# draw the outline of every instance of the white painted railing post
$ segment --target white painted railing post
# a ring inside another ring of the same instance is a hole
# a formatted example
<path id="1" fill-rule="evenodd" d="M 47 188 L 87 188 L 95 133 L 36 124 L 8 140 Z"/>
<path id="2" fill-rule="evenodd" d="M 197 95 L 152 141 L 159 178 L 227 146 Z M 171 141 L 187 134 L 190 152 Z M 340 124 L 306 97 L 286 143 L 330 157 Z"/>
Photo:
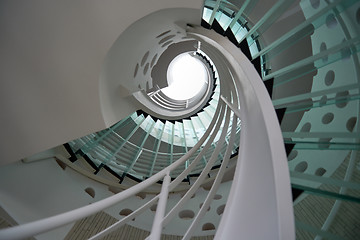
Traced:
<path id="1" fill-rule="evenodd" d="M 160 240 L 161 236 L 163 221 L 163 220 L 165 213 L 168 196 L 169 190 L 168 192 L 168 188 L 171 180 L 171 178 L 168 171 L 166 175 L 164 178 L 159 198 L 159 201 L 156 209 L 156 213 L 154 219 L 151 232 L 149 239 L 154 240 Z"/>

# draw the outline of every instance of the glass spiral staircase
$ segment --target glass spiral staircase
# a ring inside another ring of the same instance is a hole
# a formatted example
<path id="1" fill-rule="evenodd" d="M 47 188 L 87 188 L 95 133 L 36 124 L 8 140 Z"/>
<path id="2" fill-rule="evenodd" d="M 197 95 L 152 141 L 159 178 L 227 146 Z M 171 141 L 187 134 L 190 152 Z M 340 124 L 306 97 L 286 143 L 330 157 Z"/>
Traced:
<path id="1" fill-rule="evenodd" d="M 342 214 L 335 211 L 340 203 L 347 209 L 352 209 L 353 203 L 360 204 L 359 165 L 357 152 L 360 148 L 358 124 L 359 108 L 359 69 L 358 53 L 360 49 L 359 32 L 353 29 L 359 28 L 359 1 L 278 1 L 256 22 L 251 23 L 248 17 L 261 1 L 244 1 L 242 5 L 238 5 L 233 1 L 212 1 L 206 0 L 203 12 L 203 26 L 212 29 L 227 37 L 243 51 L 256 67 L 273 99 L 273 103 L 282 124 L 283 135 L 288 157 L 294 200 L 302 193 L 294 205 L 298 238 L 321 236 L 331 239 L 338 239 L 336 227 L 330 227 L 335 215 L 340 219 Z M 150 116 L 133 114 L 107 130 L 74 141 L 70 143 L 74 151 L 82 151 L 89 154 L 98 168 L 106 164 L 120 174 L 122 179 L 127 173 L 140 180 L 151 176 L 178 159 L 201 138 L 210 123 L 219 100 L 220 89 L 218 85 L 215 90 L 215 96 L 203 112 L 189 119 L 173 122 L 154 121 Z M 301 9 L 305 17 L 287 32 L 280 32 L 272 41 L 265 44 L 261 34 L 272 31 L 283 24 L 279 19 L 293 16 L 283 16 L 288 9 Z M 284 63 L 279 63 L 286 54 L 291 51 L 293 55 L 299 54 L 298 47 L 302 42 L 311 41 L 312 53 Z M 306 219 L 302 211 L 305 204 L 320 204 L 325 201 L 328 209 L 319 211 L 312 207 L 313 215 Z M 215 148 L 217 138 L 191 174 L 199 174 Z M 357 8 L 355 26 L 349 26 L 351 20 L 342 18 L 353 7 Z M 219 154 L 215 165 L 220 165 L 231 135 L 228 134 L 224 145 Z M 194 157 L 172 173 L 172 177 L 176 177 L 193 161 Z M 150 135 L 155 139 L 152 149 L 145 149 L 144 145 Z M 302 80 L 308 86 L 298 91 L 278 92 L 298 87 Z M 141 130 L 141 142 L 129 140 L 135 135 L 136 130 Z M 168 144 L 166 152 L 159 151 L 161 142 Z M 236 142 L 233 148 L 232 154 L 236 153 L 240 142 Z M 333 34 L 343 34 L 336 37 L 337 41 L 331 39 Z M 291 127 L 292 121 L 298 121 L 297 127 Z M 126 159 L 131 161 L 120 163 L 118 159 Z M 121 128 L 125 128 L 129 131 L 121 134 Z M 311 218 L 316 219 L 319 215 L 324 216 L 314 222 Z M 308 202 L 302 200 L 308 195 Z M 115 147 L 116 143 L 120 143 L 119 148 Z M 236 131 L 240 132 L 240 123 Z M 101 162 L 97 159 L 108 159 Z M 360 210 L 357 204 L 354 209 Z M 181 149 L 174 152 L 175 147 Z M 350 220 L 357 216 L 349 216 Z M 348 233 L 344 233 L 345 240 Z"/>
<path id="2" fill-rule="evenodd" d="M 360 40 L 360 0 L 304 0 L 298 1 L 280 0 L 276 1 L 246 0 L 240 1 L 206 0 L 203 8 L 202 26 L 215 31 L 228 39 L 239 48 L 254 65 L 266 86 L 279 120 L 287 154 L 293 194 L 296 231 L 296 239 L 357 239 L 360 233 L 359 220 L 360 206 L 360 133 L 359 129 L 360 97 L 360 66 L 359 62 Z M 191 175 L 202 179 L 211 169 L 218 169 L 223 175 L 223 162 L 239 154 L 241 124 L 233 110 L 232 106 L 238 106 L 237 87 L 225 81 L 215 72 L 215 85 L 212 96 L 205 107 L 191 117 L 175 120 L 159 119 L 142 111 L 137 111 L 109 128 L 69 142 L 66 146 L 73 156 L 69 159 L 74 162 L 81 157 L 85 157 L 93 167 L 95 175 L 103 168 L 116 176 L 121 183 L 127 176 L 141 183 L 155 176 L 158 181 L 164 176 L 163 183 L 171 184 L 169 178 L 176 182 L 188 181 L 190 189 L 183 200 L 189 199 L 200 183 L 190 182 Z M 157 200 L 166 202 L 160 193 L 154 200 L 127 217 L 121 223 L 130 220 Z M 183 239 L 190 239 L 195 223 L 185 235 Z M 172 168 L 167 174 L 163 173 L 165 168 Z M 165 218 L 172 215 L 175 211 L 171 210 Z M 228 83 L 231 87 L 221 88 Z M 107 233 L 100 233 L 95 239 Z"/>
<path id="3" fill-rule="evenodd" d="M 77 160 L 77 156 L 84 156 L 94 168 L 96 175 L 103 167 L 119 178 L 120 182 L 127 176 L 139 182 L 152 176 L 179 159 L 198 143 L 205 133 L 211 123 L 219 104 L 220 94 L 220 87 L 219 76 L 209 61 L 209 68 L 215 80 L 211 95 L 204 107 L 190 117 L 182 118 L 175 120 L 159 119 L 144 112 L 145 111 L 139 110 L 109 128 L 97 133 L 91 134 L 75 140 L 68 143 L 67 147 L 73 156 L 73 161 Z M 224 129 L 224 123 L 221 124 L 220 130 L 215 137 L 211 145 L 203 155 L 200 161 L 185 180 L 189 181 L 189 176 L 198 176 L 206 165 L 212 154 L 219 140 L 222 131 L 228 131 L 224 142 L 214 164 L 214 168 L 218 168 L 224 158 L 225 151 L 228 147 L 231 131 Z M 167 108 L 175 110 L 178 105 L 173 102 L 173 98 L 166 101 L 159 91 L 155 94 L 150 90 L 151 98 L 158 97 L 154 100 L 158 104 Z M 171 173 L 170 177 L 175 178 L 183 172 L 190 165 L 203 149 L 205 142 L 196 153 L 188 160 Z M 237 154 L 239 143 L 239 135 L 241 127 L 239 120 L 236 127 L 236 140 L 232 147 L 232 155 Z M 208 59 L 200 49 L 196 55 Z M 231 119 L 229 129 L 231 129 L 232 123 Z M 230 114 L 232 120 L 233 113 Z"/>

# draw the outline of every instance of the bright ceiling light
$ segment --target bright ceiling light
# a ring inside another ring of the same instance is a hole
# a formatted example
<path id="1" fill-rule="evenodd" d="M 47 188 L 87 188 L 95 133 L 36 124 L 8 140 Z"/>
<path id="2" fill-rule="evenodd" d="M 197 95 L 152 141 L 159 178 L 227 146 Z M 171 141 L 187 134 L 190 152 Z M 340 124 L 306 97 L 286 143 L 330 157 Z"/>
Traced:
<path id="1" fill-rule="evenodd" d="M 167 74 L 168 87 L 162 89 L 162 92 L 172 99 L 177 100 L 186 100 L 191 98 L 197 95 L 208 81 L 208 76 L 206 68 L 204 64 L 198 59 L 192 56 L 188 53 L 183 53 L 178 56 L 172 60 L 168 67 Z"/>

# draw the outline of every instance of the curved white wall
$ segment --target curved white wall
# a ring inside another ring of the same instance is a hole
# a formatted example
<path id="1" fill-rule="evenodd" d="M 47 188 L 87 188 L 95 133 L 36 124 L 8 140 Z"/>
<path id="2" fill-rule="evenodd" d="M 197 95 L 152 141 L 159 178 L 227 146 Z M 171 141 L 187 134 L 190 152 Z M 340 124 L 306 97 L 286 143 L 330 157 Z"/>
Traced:
<path id="1" fill-rule="evenodd" d="M 12 162 L 79 137 L 104 128 L 108 126 L 104 121 L 100 104 L 99 87 L 99 78 L 103 61 L 108 51 L 119 35 L 135 21 L 147 15 L 160 9 L 173 8 L 192 8 L 201 9 L 203 1 L 199 0 L 174 1 L 165 0 L 129 1 L 81 1 L 35 1 L 2 1 L 0 9 L 0 30 L 1 34 L 0 43 L 0 85 L 1 131 L 0 158 L 1 164 Z M 123 99 L 122 106 L 127 106 L 127 99 Z M 127 108 L 121 113 L 126 114 L 131 110 Z"/>

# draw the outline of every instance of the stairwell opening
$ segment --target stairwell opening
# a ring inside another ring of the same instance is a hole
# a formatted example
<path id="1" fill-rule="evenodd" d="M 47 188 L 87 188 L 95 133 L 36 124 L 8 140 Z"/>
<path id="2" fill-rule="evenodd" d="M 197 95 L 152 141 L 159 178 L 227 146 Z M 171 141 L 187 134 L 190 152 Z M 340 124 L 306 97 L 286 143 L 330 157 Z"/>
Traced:
<path id="1" fill-rule="evenodd" d="M 202 89 L 206 88 L 206 84 L 208 83 L 208 76 L 206 68 L 203 63 L 192 55 L 188 53 L 183 53 L 174 58 L 171 62 L 169 66 L 167 71 L 167 75 L 168 87 L 162 89 L 162 92 L 167 96 L 175 100 L 186 100 L 194 97 L 201 93 Z"/>

